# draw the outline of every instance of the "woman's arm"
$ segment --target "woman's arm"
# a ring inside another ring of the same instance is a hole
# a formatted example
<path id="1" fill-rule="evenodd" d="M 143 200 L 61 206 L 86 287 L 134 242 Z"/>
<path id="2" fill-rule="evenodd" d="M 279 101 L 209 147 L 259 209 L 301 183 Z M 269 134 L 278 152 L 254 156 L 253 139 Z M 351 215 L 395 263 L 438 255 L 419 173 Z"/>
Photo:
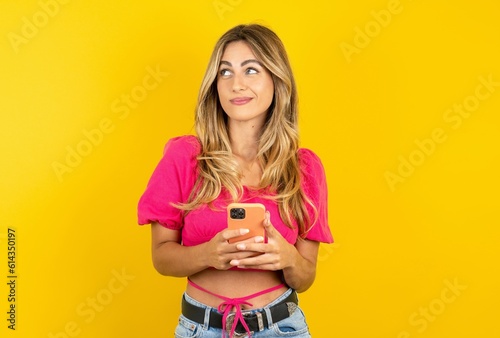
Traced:
<path id="1" fill-rule="evenodd" d="M 201 254 L 203 250 L 204 245 L 200 245 L 191 247 L 185 247 L 181 245 L 181 238 L 179 230 L 172 230 L 162 226 L 158 223 L 151 223 L 152 245 L 152 258 L 155 269 L 162 275 L 178 277 L 185 277 L 196 273 L 208 267 L 207 255 Z"/>
<path id="2" fill-rule="evenodd" d="M 253 252 L 246 252 L 236 249 L 236 244 L 230 244 L 226 241 L 230 238 L 245 234 L 245 229 L 230 230 L 226 229 L 217 234 L 211 241 L 198 245 L 188 247 L 181 245 L 181 238 L 180 231 L 169 229 L 155 222 L 151 224 L 152 238 L 152 258 L 154 267 L 160 274 L 168 276 L 181 277 L 190 276 L 209 267 L 213 267 L 220 270 L 227 270 L 233 266 L 229 264 L 230 260 L 243 258 L 253 254 Z"/>
<path id="3" fill-rule="evenodd" d="M 298 240 L 295 246 L 296 252 L 292 257 L 290 265 L 287 267 L 283 268 L 284 278 L 288 285 L 300 293 L 306 291 L 314 282 L 316 274 L 316 269 L 319 246 L 319 242 L 307 240 Z"/>

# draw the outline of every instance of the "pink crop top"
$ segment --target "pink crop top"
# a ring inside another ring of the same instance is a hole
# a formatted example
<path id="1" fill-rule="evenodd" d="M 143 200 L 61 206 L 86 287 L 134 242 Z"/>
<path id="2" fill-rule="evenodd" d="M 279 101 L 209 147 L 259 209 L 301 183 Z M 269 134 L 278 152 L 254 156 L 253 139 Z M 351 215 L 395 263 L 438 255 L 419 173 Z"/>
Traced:
<path id="1" fill-rule="evenodd" d="M 182 211 L 172 206 L 171 203 L 186 202 L 195 183 L 197 175 L 197 156 L 200 152 L 201 146 L 197 138 L 191 134 L 170 139 L 165 147 L 163 156 L 153 173 L 143 194 L 138 202 L 138 223 L 142 225 L 157 222 L 167 228 L 181 231 L 182 244 L 186 246 L 193 246 L 209 241 L 213 236 L 227 227 L 226 203 L 229 195 L 224 189 L 214 204 L 215 210 L 204 205 L 184 216 Z M 333 238 L 328 224 L 327 197 L 327 188 L 324 170 L 320 160 L 313 152 L 302 147 L 299 151 L 299 158 L 302 177 L 301 186 L 305 193 L 311 200 L 318 210 L 318 217 L 316 222 L 307 234 L 306 239 L 320 242 L 333 243 Z M 265 198 L 257 191 L 244 187 L 244 199 L 240 202 L 262 203 L 271 214 L 271 223 L 289 243 L 295 244 L 298 236 L 298 228 L 291 229 L 285 225 L 279 214 L 277 203 Z M 314 211 L 310 208 L 311 219 L 314 219 Z"/>

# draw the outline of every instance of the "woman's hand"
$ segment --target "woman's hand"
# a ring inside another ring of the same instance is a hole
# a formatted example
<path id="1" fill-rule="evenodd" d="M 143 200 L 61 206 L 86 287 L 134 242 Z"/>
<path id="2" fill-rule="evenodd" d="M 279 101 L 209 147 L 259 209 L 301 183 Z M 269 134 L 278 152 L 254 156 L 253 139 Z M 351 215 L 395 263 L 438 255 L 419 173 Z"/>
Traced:
<path id="1" fill-rule="evenodd" d="M 287 267 L 294 265 L 295 256 L 297 255 L 297 251 L 295 247 L 286 241 L 280 233 L 273 226 L 270 221 L 270 216 L 269 212 L 266 212 L 266 217 L 264 221 L 264 225 L 268 239 L 267 243 L 251 243 L 241 242 L 236 245 L 236 248 L 241 251 L 251 251 L 263 254 L 245 259 L 239 259 L 237 258 L 230 261 L 231 266 L 237 266 L 241 268 L 251 268 L 265 270 L 281 270 Z"/>
<path id="2" fill-rule="evenodd" d="M 235 260 L 243 259 L 255 255 L 255 252 L 242 249 L 237 246 L 260 243 L 264 242 L 264 238 L 259 236 L 255 237 L 236 243 L 229 243 L 228 240 L 248 233 L 249 229 L 225 229 L 212 238 L 206 245 L 208 261 L 208 265 L 219 270 L 227 270 L 234 266 L 230 263 Z"/>
<path id="3" fill-rule="evenodd" d="M 314 241 L 299 239 L 295 245 L 288 243 L 279 232 L 274 227 L 271 223 L 269 212 L 266 212 L 266 217 L 264 224 L 266 230 L 268 241 L 267 243 L 252 243 L 242 242 L 236 244 L 236 248 L 243 252 L 257 252 L 262 254 L 251 256 L 247 258 L 235 258 L 230 261 L 230 266 L 237 266 L 240 268 L 248 268 L 273 271 L 282 270 L 286 283 L 291 287 L 300 292 L 307 290 L 312 284 L 315 278 L 317 257 L 319 248 L 319 243 Z"/>

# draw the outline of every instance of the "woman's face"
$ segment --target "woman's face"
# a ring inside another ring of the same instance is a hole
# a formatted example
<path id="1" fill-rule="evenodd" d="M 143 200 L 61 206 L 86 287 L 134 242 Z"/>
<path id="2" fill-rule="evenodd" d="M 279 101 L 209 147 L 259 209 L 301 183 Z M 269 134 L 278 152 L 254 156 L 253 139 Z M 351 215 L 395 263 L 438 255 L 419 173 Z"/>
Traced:
<path id="1" fill-rule="evenodd" d="M 272 102 L 274 94 L 274 84 L 271 75 L 268 70 L 264 68 L 256 58 L 254 54 L 246 42 L 241 41 L 237 41 L 228 44 L 225 49 L 220 62 L 217 80 L 217 88 L 220 102 L 223 109 L 231 121 L 236 121 L 243 122 L 247 121 L 258 122 L 259 126 L 263 126 L 267 112 Z"/>

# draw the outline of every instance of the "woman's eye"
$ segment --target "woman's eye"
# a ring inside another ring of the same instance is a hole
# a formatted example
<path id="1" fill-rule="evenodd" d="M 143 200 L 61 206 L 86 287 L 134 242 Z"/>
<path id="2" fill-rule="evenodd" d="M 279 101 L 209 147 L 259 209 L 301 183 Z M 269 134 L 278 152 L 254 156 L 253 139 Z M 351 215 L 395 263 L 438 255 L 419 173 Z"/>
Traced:
<path id="1" fill-rule="evenodd" d="M 247 70 L 247 74 L 256 74 L 259 72 L 254 68 L 248 68 Z"/>
<path id="2" fill-rule="evenodd" d="M 227 69 L 224 69 L 220 70 L 219 74 L 222 76 L 228 76 L 230 75 L 230 71 Z"/>

